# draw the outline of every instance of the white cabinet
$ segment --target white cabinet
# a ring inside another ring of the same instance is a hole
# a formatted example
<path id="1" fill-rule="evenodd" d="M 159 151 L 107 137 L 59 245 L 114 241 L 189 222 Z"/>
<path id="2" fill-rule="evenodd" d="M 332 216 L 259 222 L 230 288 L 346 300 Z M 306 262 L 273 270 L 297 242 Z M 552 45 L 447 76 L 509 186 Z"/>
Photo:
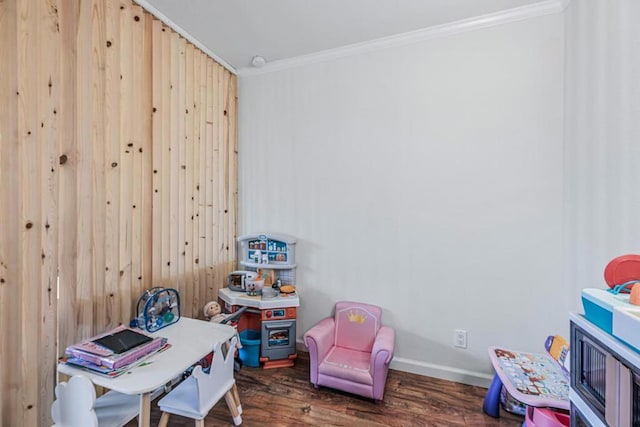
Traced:
<path id="1" fill-rule="evenodd" d="M 640 426 L 640 355 L 636 350 L 596 326 L 580 314 L 571 313 L 571 389 L 570 393 L 572 426 L 587 426 L 591 427 L 610 426 L 623 427 Z"/>

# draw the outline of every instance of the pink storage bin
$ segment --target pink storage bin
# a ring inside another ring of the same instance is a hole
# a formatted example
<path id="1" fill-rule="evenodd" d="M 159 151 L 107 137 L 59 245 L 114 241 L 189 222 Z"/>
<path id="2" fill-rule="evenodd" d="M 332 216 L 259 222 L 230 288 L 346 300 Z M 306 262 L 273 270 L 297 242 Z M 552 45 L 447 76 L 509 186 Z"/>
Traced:
<path id="1" fill-rule="evenodd" d="M 525 420 L 526 420 L 526 427 L 570 427 L 570 416 L 567 414 L 559 412 L 546 408 L 540 408 L 529 406 L 527 408 Z"/>

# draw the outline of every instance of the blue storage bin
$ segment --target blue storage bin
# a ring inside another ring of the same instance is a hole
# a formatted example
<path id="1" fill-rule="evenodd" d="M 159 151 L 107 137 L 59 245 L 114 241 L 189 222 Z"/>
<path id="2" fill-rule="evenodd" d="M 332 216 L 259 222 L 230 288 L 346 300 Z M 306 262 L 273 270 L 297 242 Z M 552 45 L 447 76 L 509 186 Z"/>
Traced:
<path id="1" fill-rule="evenodd" d="M 629 294 L 614 294 L 605 289 L 586 288 L 582 290 L 581 298 L 586 318 L 600 328 L 609 334 L 613 334 L 613 308 L 616 306 L 629 306 Z"/>
<path id="2" fill-rule="evenodd" d="M 239 357 L 243 364 L 250 367 L 260 367 L 259 359 L 261 340 L 261 333 L 258 331 L 250 329 L 245 330 L 240 332 L 240 339 L 242 347 L 239 351 Z"/>

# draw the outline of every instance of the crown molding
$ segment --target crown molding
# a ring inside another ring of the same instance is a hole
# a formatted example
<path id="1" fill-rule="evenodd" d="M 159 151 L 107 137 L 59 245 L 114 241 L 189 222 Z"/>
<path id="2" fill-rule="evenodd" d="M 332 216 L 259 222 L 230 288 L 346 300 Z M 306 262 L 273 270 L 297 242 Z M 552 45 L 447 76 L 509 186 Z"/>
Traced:
<path id="1" fill-rule="evenodd" d="M 505 24 L 555 13 L 561 13 L 564 9 L 569 0 L 546 0 L 533 4 L 501 11 L 409 32 L 360 43 L 291 58 L 269 62 L 261 68 L 243 67 L 236 70 L 238 76 L 242 77 L 263 74 L 311 64 L 333 60 L 354 55 L 407 45 L 423 41 Z"/>
<path id="2" fill-rule="evenodd" d="M 174 22 L 152 5 L 146 0 L 133 0 L 136 3 L 156 18 L 175 31 L 207 55 L 213 59 L 225 68 L 232 73 L 237 75 L 237 70 L 223 59 L 207 48 L 183 28 Z"/>

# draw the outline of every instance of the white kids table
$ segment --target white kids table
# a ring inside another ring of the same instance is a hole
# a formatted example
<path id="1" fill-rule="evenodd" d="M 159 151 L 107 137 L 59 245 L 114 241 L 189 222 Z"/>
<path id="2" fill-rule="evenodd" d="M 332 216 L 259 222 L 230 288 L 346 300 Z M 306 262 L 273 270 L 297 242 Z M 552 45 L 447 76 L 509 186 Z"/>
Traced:
<path id="1" fill-rule="evenodd" d="M 58 364 L 58 372 L 70 376 L 81 374 L 86 376 L 95 384 L 128 395 L 139 395 L 139 411 L 138 416 L 139 426 L 149 427 L 150 423 L 150 413 L 151 393 L 167 384 L 212 351 L 215 342 L 228 342 L 237 332 L 232 326 L 189 318 L 181 317 L 179 321 L 150 335 L 166 337 L 171 346 L 167 349 L 150 357 L 142 364 L 115 378 L 110 378 L 62 363 Z"/>

